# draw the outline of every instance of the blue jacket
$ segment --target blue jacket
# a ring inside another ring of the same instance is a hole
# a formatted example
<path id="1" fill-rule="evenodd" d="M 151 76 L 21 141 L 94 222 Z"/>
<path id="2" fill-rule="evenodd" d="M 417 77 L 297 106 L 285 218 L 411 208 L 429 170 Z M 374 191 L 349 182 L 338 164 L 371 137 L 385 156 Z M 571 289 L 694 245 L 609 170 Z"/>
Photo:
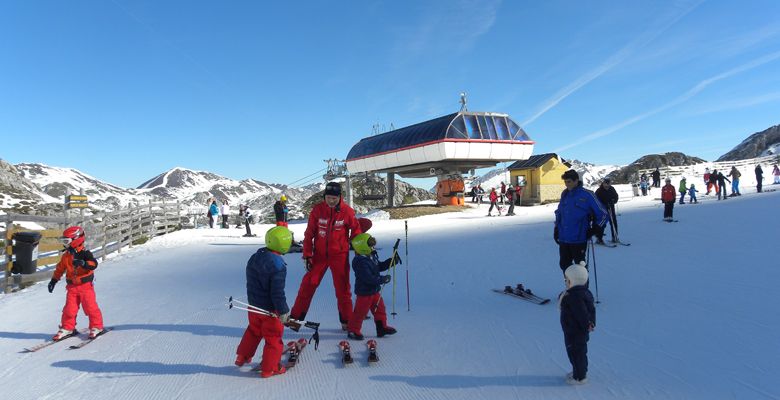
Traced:
<path id="1" fill-rule="evenodd" d="M 587 240 L 587 232 L 591 225 L 591 220 L 594 228 L 597 226 L 604 227 L 607 220 L 607 214 L 600 201 L 595 197 L 594 193 L 580 186 L 571 191 L 565 189 L 561 195 L 561 199 L 555 214 L 555 226 L 558 230 L 559 238 L 559 242 L 572 244 L 577 243 L 585 243 Z"/>
<path id="2" fill-rule="evenodd" d="M 560 321 L 564 335 L 578 342 L 587 342 L 589 338 L 589 325 L 596 326 L 596 314 L 593 297 L 590 291 L 583 285 L 578 285 L 571 288 L 566 291 L 560 301 Z"/>
<path id="3" fill-rule="evenodd" d="M 355 295 L 368 296 L 377 293 L 381 290 L 381 279 L 380 272 L 385 271 L 389 268 L 391 259 L 379 262 L 376 252 L 372 252 L 371 256 L 361 255 L 355 255 L 352 262 L 352 267 L 355 273 Z"/>
<path id="4" fill-rule="evenodd" d="M 286 268 L 286 264 L 281 256 L 272 252 L 266 248 L 261 248 L 249 258 L 246 268 L 247 294 L 249 304 L 268 311 L 284 314 L 289 312 L 289 308 L 287 304 L 285 294 Z"/>
<path id="5" fill-rule="evenodd" d="M 219 213 L 219 209 L 216 204 L 212 204 L 209 209 L 210 214 L 213 215 L 218 215 Z"/>

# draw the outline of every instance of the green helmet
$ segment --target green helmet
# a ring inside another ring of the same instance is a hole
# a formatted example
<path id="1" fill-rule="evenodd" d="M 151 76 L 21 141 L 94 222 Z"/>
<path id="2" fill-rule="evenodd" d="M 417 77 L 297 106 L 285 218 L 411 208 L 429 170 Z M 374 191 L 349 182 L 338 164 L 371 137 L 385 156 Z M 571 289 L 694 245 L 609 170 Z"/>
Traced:
<path id="1" fill-rule="evenodd" d="M 372 251 L 372 246 L 375 242 L 369 233 L 362 233 L 357 235 L 353 238 L 351 242 L 353 248 L 357 254 L 362 255 L 370 255 Z"/>
<path id="2" fill-rule="evenodd" d="M 265 243 L 267 248 L 271 250 L 285 255 L 290 249 L 292 240 L 292 234 L 289 229 L 283 226 L 277 226 L 267 230 L 265 237 Z"/>

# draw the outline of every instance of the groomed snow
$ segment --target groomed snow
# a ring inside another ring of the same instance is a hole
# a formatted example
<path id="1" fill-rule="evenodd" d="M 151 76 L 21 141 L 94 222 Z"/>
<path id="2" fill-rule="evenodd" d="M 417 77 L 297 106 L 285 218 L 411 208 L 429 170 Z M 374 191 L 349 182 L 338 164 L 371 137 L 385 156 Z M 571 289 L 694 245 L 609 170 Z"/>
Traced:
<path id="1" fill-rule="evenodd" d="M 485 399 L 780 399 L 777 377 L 780 373 L 780 314 L 774 308 L 780 272 L 776 258 L 780 192 L 757 194 L 745 187 L 745 196 L 721 201 L 700 194 L 700 204 L 675 206 L 676 223 L 663 223 L 657 188 L 648 196 L 619 203 L 621 237 L 633 245 L 595 249 L 599 295 L 598 324 L 590 342 L 589 384 L 572 388 L 563 382 L 569 370 L 555 301 L 543 307 L 494 293 L 490 289 L 522 282 L 542 296 L 555 299 L 564 286 L 552 233 L 553 205 L 517 208 L 515 217 L 485 218 L 487 205 L 461 213 L 442 214 L 409 220 L 409 254 L 397 271 L 395 336 L 379 339 L 380 363 L 368 366 L 363 342 L 352 342 L 356 363 L 345 368 L 340 365 L 337 343 L 345 338 L 339 327 L 333 291 L 328 273 L 315 298 L 308 318 L 322 323 L 320 349 L 306 348 L 298 365 L 286 374 L 266 380 L 238 371 L 232 364 L 247 319 L 243 312 L 226 310 L 224 296 L 245 296 L 244 266 L 249 256 L 260 246 L 267 225 L 253 227 L 261 238 L 241 238 L 242 230 L 187 230 L 164 236 L 108 259 L 97 270 L 96 291 L 106 324 L 115 330 L 81 350 L 67 350 L 66 342 L 26 355 L 19 352 L 44 340 L 56 331 L 66 292 L 62 283 L 50 295 L 43 283 L 14 294 L 0 296 L 0 378 L 5 383 L 1 397 L 9 399 Z M 404 238 L 404 221 L 376 221 L 372 229 L 386 258 L 396 237 Z M 288 303 L 293 302 L 304 269 L 299 254 L 289 254 L 287 287 Z M 406 310 L 405 271 L 409 268 L 412 312 Z M 371 320 L 362 327 L 368 338 L 375 336 Z M 285 330 L 286 341 L 309 333 Z M 302 238 L 304 224 L 292 224 L 297 239 Z M 392 287 L 386 286 L 383 295 L 390 308 Z M 79 315 L 79 327 L 86 328 L 86 317 Z M 595 295 L 595 275 L 590 286 Z"/>

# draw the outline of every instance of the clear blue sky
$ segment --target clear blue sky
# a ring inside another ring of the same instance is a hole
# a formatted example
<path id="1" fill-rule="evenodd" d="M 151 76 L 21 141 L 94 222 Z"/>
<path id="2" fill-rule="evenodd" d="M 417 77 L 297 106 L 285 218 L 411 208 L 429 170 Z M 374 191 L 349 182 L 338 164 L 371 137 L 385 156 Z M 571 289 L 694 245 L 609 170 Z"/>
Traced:
<path id="1" fill-rule="evenodd" d="M 524 127 L 536 144 L 535 153 L 552 152 L 598 164 L 626 164 L 645 154 L 680 151 L 712 161 L 750 135 L 780 122 L 780 1 L 316 1 L 274 2 L 268 1 L 10 0 L 0 2 L 0 130 L 3 139 L 0 157 L 12 163 L 33 162 L 72 167 L 119 186 L 132 187 L 175 166 L 214 172 L 234 179 L 251 178 L 286 184 L 324 167 L 323 158 L 343 158 L 354 143 L 370 134 L 375 123 L 401 127 L 459 110 L 458 92 L 468 91 L 469 110 L 506 112 Z"/>

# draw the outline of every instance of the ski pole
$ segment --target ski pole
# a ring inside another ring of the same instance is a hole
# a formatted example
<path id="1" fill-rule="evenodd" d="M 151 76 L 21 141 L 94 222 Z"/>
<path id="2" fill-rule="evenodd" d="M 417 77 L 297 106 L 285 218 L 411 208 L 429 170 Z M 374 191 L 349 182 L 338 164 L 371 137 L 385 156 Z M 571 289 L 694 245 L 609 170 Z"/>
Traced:
<path id="1" fill-rule="evenodd" d="M 392 280 L 393 284 L 392 289 L 392 310 L 391 314 L 394 320 L 396 314 L 395 310 L 395 303 L 396 295 L 395 297 L 396 287 L 396 263 L 395 263 L 397 252 L 398 247 L 400 243 L 400 237 L 394 245 L 393 250 L 393 256 L 391 260 L 392 276 L 393 274 Z"/>
<path id="2" fill-rule="evenodd" d="M 271 312 L 244 302 L 233 299 L 231 295 L 228 299 L 228 308 L 242 310 L 266 316 L 278 318 L 280 317 L 276 314 Z M 320 325 L 320 323 L 308 321 L 301 321 L 290 318 L 285 325 L 297 332 L 300 328 L 302 326 L 312 329 L 317 333 Z M 233 303 L 239 304 L 239 306 L 234 305 Z"/>
<path id="3" fill-rule="evenodd" d="M 405 221 L 405 259 L 407 260 L 406 269 L 406 279 L 407 301 L 407 311 L 410 311 L 410 303 L 409 280 L 409 273 L 408 242 L 408 221 Z"/>
<path id="4" fill-rule="evenodd" d="M 592 251 L 593 262 L 594 276 L 594 280 L 596 292 L 596 304 L 600 303 L 599 298 L 598 284 L 597 275 L 596 261 L 595 250 L 595 246 L 591 237 L 590 242 L 590 243 Z"/>

